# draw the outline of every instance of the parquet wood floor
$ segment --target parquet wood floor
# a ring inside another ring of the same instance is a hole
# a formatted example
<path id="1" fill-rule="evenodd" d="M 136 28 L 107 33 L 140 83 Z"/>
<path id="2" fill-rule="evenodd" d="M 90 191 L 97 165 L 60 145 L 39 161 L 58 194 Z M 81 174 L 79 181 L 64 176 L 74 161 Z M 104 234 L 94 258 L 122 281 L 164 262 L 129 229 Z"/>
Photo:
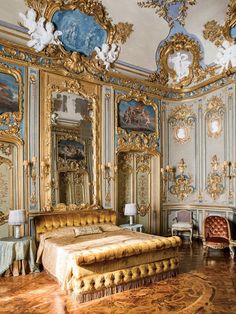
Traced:
<path id="1" fill-rule="evenodd" d="M 64 294 L 60 289 L 57 283 L 47 273 L 43 272 L 16 277 L 0 278 L 0 314 L 10 313 L 19 314 L 23 313 L 46 314 L 82 313 L 80 309 L 76 309 L 69 297 Z M 197 313 L 231 314 L 236 313 L 236 257 L 233 261 L 229 256 L 228 250 L 223 251 L 209 250 L 208 256 L 204 258 L 201 242 L 194 242 L 191 248 L 187 243 L 183 245 L 180 252 L 181 258 L 180 274 L 188 273 L 201 274 L 201 278 L 210 283 L 216 288 L 212 297 L 213 310 L 209 312 L 203 309 L 197 311 Z M 147 310 L 145 313 L 137 312 L 141 314 L 154 313 Z M 118 313 L 131 313 L 124 310 Z M 84 312 L 83 313 L 93 313 L 92 311 Z M 106 312 L 99 312 L 99 314 L 103 314 Z"/>

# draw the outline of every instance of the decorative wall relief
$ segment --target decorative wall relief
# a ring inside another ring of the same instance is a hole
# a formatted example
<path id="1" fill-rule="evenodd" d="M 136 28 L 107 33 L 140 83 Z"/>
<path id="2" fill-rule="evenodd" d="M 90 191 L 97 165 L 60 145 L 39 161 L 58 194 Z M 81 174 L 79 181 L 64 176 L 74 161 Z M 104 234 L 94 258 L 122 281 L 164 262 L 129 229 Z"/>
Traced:
<path id="1" fill-rule="evenodd" d="M 175 108 L 174 108 L 170 114 L 168 121 L 169 124 L 173 129 L 175 141 L 180 144 L 184 144 L 188 142 L 190 139 L 190 132 L 191 128 L 193 128 L 195 122 L 196 116 L 193 112 L 191 107 L 186 105 L 182 105 Z"/>
<path id="2" fill-rule="evenodd" d="M 137 209 L 140 216 L 146 216 L 146 214 L 150 211 L 151 207 L 151 190 L 150 186 L 151 164 L 150 166 L 152 156 L 147 154 L 143 154 L 141 155 L 137 155 L 136 160 L 136 172 L 137 180 L 136 178 L 137 192 Z"/>
<path id="3" fill-rule="evenodd" d="M 178 169 L 180 173 L 179 175 L 175 176 L 175 183 L 171 186 L 170 187 L 170 193 L 174 195 L 180 199 L 181 200 L 182 200 L 187 197 L 192 193 L 194 192 L 194 188 L 192 185 L 192 180 L 191 176 L 184 173 L 187 166 L 184 161 L 184 159 L 181 159 L 178 165 Z"/>
<path id="4" fill-rule="evenodd" d="M 159 128 L 159 112 L 157 104 L 153 101 L 148 99 L 146 94 L 145 96 L 139 92 L 135 91 L 131 91 L 128 95 L 121 95 L 117 96 L 116 101 L 117 107 L 116 122 L 116 126 L 118 137 L 118 151 L 143 150 L 151 151 L 156 153 L 158 148 Z"/>
<path id="5" fill-rule="evenodd" d="M 199 45 L 196 41 L 185 35 L 181 33 L 177 33 L 164 43 L 164 44 L 160 49 L 160 58 L 159 56 L 160 69 L 159 80 L 161 84 L 166 84 L 175 85 L 175 87 L 183 87 L 188 85 L 192 82 L 194 75 L 197 75 L 200 69 L 201 52 Z"/>
<path id="6" fill-rule="evenodd" d="M 80 73 L 86 71 L 93 75 L 98 75 L 105 70 L 108 70 L 111 64 L 117 59 L 119 52 L 117 44 L 125 42 L 132 31 L 132 24 L 124 23 L 113 24 L 105 8 L 100 1 L 82 0 L 83 1 L 66 0 L 68 1 L 59 0 L 53 3 L 49 0 L 42 1 L 32 0 L 26 0 L 30 9 L 26 15 L 22 15 L 25 20 L 24 25 L 30 29 L 32 40 L 27 44 L 51 58 L 51 67 L 63 66 L 66 72 Z M 108 55 L 104 58 L 104 51 L 101 57 L 101 50 L 104 44 L 109 48 Z M 39 21 L 36 21 L 36 16 L 32 15 L 32 12 L 36 12 Z M 31 11 L 31 17 L 28 16 Z"/>
<path id="7" fill-rule="evenodd" d="M 229 71 L 231 68 L 236 66 L 236 47 L 235 43 L 236 35 L 236 5 L 235 0 L 230 0 L 228 6 L 226 16 L 226 20 L 224 25 L 221 25 L 214 20 L 209 21 L 204 25 L 204 29 L 203 34 L 204 38 L 209 40 L 217 46 L 218 48 L 216 56 L 215 63 L 217 66 L 216 73 L 219 74 Z"/>
<path id="8" fill-rule="evenodd" d="M 217 138 L 221 136 L 223 129 L 223 123 L 225 108 L 225 106 L 221 98 L 216 96 L 213 96 L 209 101 L 207 106 L 206 115 L 207 127 L 208 131 L 207 133 L 209 137 L 213 138 Z"/>
<path id="9" fill-rule="evenodd" d="M 22 77 L 20 71 L 15 68 L 8 67 L 8 66 L 0 63 L 0 134 L 7 134 L 14 135 L 18 136 L 20 129 L 20 124 L 22 120 L 23 116 L 22 98 L 23 96 L 23 86 Z"/>
<path id="10" fill-rule="evenodd" d="M 220 197 L 220 195 L 224 193 L 223 178 L 222 171 L 220 171 L 220 164 L 218 159 L 216 155 L 215 154 L 212 158 L 211 165 L 212 171 L 208 174 L 207 181 L 207 191 L 210 196 L 215 200 Z"/>

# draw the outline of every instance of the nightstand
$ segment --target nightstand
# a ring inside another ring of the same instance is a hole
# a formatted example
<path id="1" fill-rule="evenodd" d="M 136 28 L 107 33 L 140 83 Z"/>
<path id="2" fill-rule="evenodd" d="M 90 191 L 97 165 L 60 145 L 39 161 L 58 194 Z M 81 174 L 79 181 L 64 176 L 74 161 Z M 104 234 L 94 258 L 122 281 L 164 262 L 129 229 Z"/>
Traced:
<path id="1" fill-rule="evenodd" d="M 119 226 L 122 227 L 120 228 L 127 229 L 133 231 L 137 231 L 142 232 L 143 230 L 143 225 L 141 224 L 132 224 L 134 225 L 127 224 L 123 224 Z"/>
<path id="2" fill-rule="evenodd" d="M 34 239 L 31 237 L 26 236 L 18 239 L 13 237 L 0 238 L 0 276 L 7 276 L 11 275 L 15 276 L 19 276 L 20 274 L 25 275 L 29 271 L 31 272 L 38 271 L 38 267 L 35 263 L 36 253 L 36 247 Z"/>

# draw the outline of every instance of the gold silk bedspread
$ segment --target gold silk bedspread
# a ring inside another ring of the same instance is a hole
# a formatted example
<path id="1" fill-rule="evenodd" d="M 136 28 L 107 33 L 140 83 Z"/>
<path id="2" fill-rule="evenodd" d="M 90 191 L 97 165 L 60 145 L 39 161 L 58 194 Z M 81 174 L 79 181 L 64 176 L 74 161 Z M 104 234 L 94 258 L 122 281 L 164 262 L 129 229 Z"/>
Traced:
<path id="1" fill-rule="evenodd" d="M 82 302 L 108 294 L 124 290 L 116 288 L 144 278 L 175 271 L 178 269 L 178 248 L 181 243 L 180 238 L 175 236 L 167 238 L 150 235 L 138 232 L 133 232 L 128 230 L 120 229 L 113 231 L 75 237 L 73 231 L 73 227 L 68 227 L 47 232 L 41 236 L 37 260 L 42 262 L 44 268 L 58 280 L 64 289 L 72 293 L 77 297 L 83 295 L 78 299 Z"/>

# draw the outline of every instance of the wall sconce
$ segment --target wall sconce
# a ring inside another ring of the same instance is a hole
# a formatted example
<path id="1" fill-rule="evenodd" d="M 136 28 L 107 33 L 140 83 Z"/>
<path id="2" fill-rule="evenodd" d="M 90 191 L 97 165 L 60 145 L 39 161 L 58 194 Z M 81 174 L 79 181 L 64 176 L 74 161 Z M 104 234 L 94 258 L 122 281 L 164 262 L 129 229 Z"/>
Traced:
<path id="1" fill-rule="evenodd" d="M 105 194 L 105 199 L 108 204 L 111 200 L 111 189 L 110 191 L 111 185 L 111 180 L 115 180 L 115 177 L 118 169 L 116 165 L 115 167 L 112 163 L 108 162 L 107 164 L 101 164 L 101 169 L 103 173 L 103 178 L 107 183 L 107 188 Z"/>
<path id="2" fill-rule="evenodd" d="M 34 189 L 34 190 L 31 195 L 30 200 L 32 204 L 36 204 L 37 203 L 36 192 L 36 188 L 37 170 L 37 157 L 35 156 L 33 156 L 31 161 L 25 160 L 23 162 L 24 171 L 26 176 L 29 177 L 29 176 L 31 177 Z"/>
<path id="3" fill-rule="evenodd" d="M 117 172 L 117 166 L 115 166 L 111 163 L 109 162 L 106 164 L 101 164 L 101 169 L 103 173 L 103 179 L 107 181 L 109 184 L 111 180 L 115 180 L 115 175 Z M 113 172 L 113 176 L 112 174 Z"/>
<path id="4" fill-rule="evenodd" d="M 236 162 L 224 161 L 223 166 L 223 173 L 224 177 L 229 179 L 229 199 L 233 199 L 234 195 L 232 188 L 232 181 L 235 177 L 236 179 Z"/>
<path id="5" fill-rule="evenodd" d="M 163 186 L 163 194 L 162 192 L 163 201 L 167 200 L 166 199 L 166 192 L 167 182 L 175 181 L 175 169 L 171 166 L 167 165 L 165 168 L 161 168 L 161 175 L 163 183 L 162 188 Z"/>

